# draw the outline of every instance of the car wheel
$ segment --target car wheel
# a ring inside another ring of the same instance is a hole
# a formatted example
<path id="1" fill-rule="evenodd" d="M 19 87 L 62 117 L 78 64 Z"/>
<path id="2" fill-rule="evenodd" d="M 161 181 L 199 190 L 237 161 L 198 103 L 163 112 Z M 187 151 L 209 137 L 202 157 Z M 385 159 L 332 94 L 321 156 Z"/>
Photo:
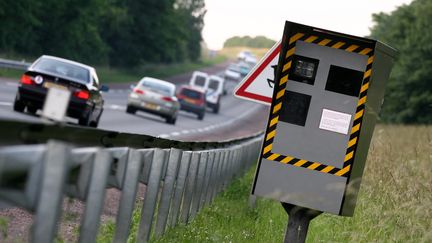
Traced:
<path id="1" fill-rule="evenodd" d="M 92 127 L 97 128 L 101 117 L 102 115 L 103 109 L 102 109 L 96 121 L 91 122 L 90 125 Z"/>
<path id="2" fill-rule="evenodd" d="M 176 122 L 176 117 L 167 117 L 166 119 L 166 123 L 171 124 L 173 124 L 173 126 Z"/>
<path id="3" fill-rule="evenodd" d="M 37 110 L 37 108 L 31 105 L 27 106 L 27 111 L 32 114 L 34 114 L 32 115 L 36 114 Z"/>
<path id="4" fill-rule="evenodd" d="M 213 113 L 217 114 L 218 113 L 220 108 L 220 104 L 218 103 L 219 104 L 215 104 L 217 105 L 213 107 Z"/>
<path id="5" fill-rule="evenodd" d="M 198 120 L 203 120 L 205 112 L 204 110 L 203 112 L 199 113 L 198 116 Z"/>
<path id="6" fill-rule="evenodd" d="M 20 100 L 16 97 L 14 103 L 13 107 L 14 111 L 20 112 L 24 112 L 25 106 L 25 104 Z"/>
<path id="7" fill-rule="evenodd" d="M 94 122 L 90 122 L 89 126 L 95 128 L 99 127 L 98 126 L 98 123 L 100 122 L 96 121 L 92 121 Z"/>
<path id="8" fill-rule="evenodd" d="M 127 106 L 126 113 L 133 114 L 135 114 L 136 110 L 136 109 L 130 106 Z"/>
<path id="9" fill-rule="evenodd" d="M 92 114 L 92 112 L 89 112 L 85 117 L 79 118 L 78 123 L 79 125 L 84 126 L 90 126 L 90 121 Z"/>

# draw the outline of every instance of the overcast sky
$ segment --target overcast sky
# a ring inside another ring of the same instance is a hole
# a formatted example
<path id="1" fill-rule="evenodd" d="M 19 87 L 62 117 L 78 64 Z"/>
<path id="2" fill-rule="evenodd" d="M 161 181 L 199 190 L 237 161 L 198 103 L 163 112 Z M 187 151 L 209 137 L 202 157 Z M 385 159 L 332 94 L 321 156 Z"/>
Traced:
<path id="1" fill-rule="evenodd" d="M 346 0 L 297 0 L 295 1 L 289 0 L 205 0 L 207 12 L 205 19 L 205 25 L 203 31 L 203 37 L 209 48 L 214 49 L 218 49 L 222 48 L 224 41 L 233 36 L 241 36 L 248 35 L 252 36 L 263 35 L 275 40 L 281 39 L 285 20 L 359 36 L 364 36 L 370 33 L 369 29 L 373 24 L 371 15 L 374 13 L 385 12 L 389 13 L 402 4 L 409 4 L 412 0 L 364 0 L 360 1 Z"/>

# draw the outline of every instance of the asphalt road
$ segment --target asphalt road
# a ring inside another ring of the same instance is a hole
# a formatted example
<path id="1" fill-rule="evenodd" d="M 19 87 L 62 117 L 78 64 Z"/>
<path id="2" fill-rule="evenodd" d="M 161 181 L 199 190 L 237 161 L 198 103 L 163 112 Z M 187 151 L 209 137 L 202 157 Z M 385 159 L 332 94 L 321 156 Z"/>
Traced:
<path id="1" fill-rule="evenodd" d="M 214 114 L 209 109 L 202 121 L 198 120 L 194 114 L 181 111 L 178 117 L 175 125 L 166 124 L 164 119 L 157 116 L 142 112 L 138 112 L 134 115 L 125 113 L 127 99 L 130 89 L 124 84 L 117 84 L 109 85 L 112 89 L 107 93 L 103 94 L 105 101 L 104 111 L 99 124 L 100 129 L 124 132 L 143 134 L 166 138 L 184 140 L 222 140 L 250 134 L 264 129 L 266 120 L 265 115 L 267 107 L 252 102 L 240 100 L 232 95 L 232 91 L 237 83 L 232 81 L 227 82 L 228 94 L 222 98 L 221 108 L 219 114 Z M 18 80 L 6 79 L 0 78 L 0 119 L 17 120 L 35 122 L 42 122 L 39 116 L 35 116 L 25 113 L 14 112 L 12 108 L 13 103 L 18 84 Z M 178 85 L 189 81 L 192 73 L 188 73 L 166 79 Z M 220 64 L 219 66 L 205 69 L 208 73 L 215 74 L 221 74 L 225 66 Z M 75 125 L 77 121 L 73 119 L 68 119 L 68 124 Z"/>

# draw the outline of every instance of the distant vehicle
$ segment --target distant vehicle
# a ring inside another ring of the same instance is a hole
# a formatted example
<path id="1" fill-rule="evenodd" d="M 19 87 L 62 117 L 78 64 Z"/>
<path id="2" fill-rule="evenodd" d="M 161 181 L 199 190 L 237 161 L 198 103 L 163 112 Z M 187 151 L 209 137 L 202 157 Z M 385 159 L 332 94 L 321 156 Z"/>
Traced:
<path id="1" fill-rule="evenodd" d="M 254 66 L 255 66 L 257 62 L 257 58 L 253 55 L 249 56 L 246 56 L 244 60 L 246 63 L 253 67 Z"/>
<path id="2" fill-rule="evenodd" d="M 239 66 L 240 73 L 242 77 L 244 77 L 250 72 L 251 68 L 251 67 L 248 63 L 244 62 L 242 62 L 238 64 Z"/>
<path id="3" fill-rule="evenodd" d="M 209 82 L 208 89 L 208 90 L 206 94 L 206 101 L 207 107 L 211 108 L 213 112 L 217 114 L 219 112 L 220 108 L 221 99 L 222 95 L 227 92 L 224 89 L 224 79 L 218 76 L 212 75 L 211 76 L 210 74 L 208 84 Z"/>
<path id="4" fill-rule="evenodd" d="M 193 87 L 198 87 L 196 88 L 202 89 L 206 91 L 208 87 L 208 79 L 209 75 L 206 73 L 198 71 L 194 71 L 190 80 L 189 85 Z"/>
<path id="5" fill-rule="evenodd" d="M 139 82 L 133 89 L 129 95 L 126 112 L 131 114 L 135 114 L 138 110 L 158 115 L 166 119 L 166 122 L 170 124 L 175 124 L 178 114 L 180 107 L 178 100 L 175 95 L 176 89 L 175 85 L 166 81 L 161 80 L 149 77 L 143 77 Z"/>
<path id="6" fill-rule="evenodd" d="M 237 56 L 237 59 L 240 61 L 244 61 L 246 57 L 250 56 L 254 56 L 253 55 L 249 50 L 243 50 L 245 51 L 241 51 Z"/>
<path id="7" fill-rule="evenodd" d="M 101 92 L 108 91 L 108 87 L 99 83 L 98 77 L 94 68 L 80 63 L 58 57 L 43 55 L 36 60 L 27 70 L 22 76 L 13 106 L 14 111 L 23 112 L 27 108 L 28 112 L 34 114 L 43 107 L 47 93 L 49 88 L 54 88 L 68 90 L 72 93 L 66 113 L 67 116 L 78 119 L 79 124 L 85 126 L 97 127 L 101 116 L 103 112 L 104 101 Z"/>
<path id="8" fill-rule="evenodd" d="M 197 116 L 199 120 L 203 120 L 205 114 L 206 104 L 206 94 L 205 90 L 196 87 L 190 86 L 181 86 L 177 94 L 177 97 L 180 103 L 180 109 L 189 112 L 195 113 Z"/>
<path id="9" fill-rule="evenodd" d="M 236 64 L 232 64 L 225 70 L 224 75 L 225 79 L 228 80 L 232 80 L 236 81 L 240 80 L 241 77 L 240 70 L 239 66 Z"/>

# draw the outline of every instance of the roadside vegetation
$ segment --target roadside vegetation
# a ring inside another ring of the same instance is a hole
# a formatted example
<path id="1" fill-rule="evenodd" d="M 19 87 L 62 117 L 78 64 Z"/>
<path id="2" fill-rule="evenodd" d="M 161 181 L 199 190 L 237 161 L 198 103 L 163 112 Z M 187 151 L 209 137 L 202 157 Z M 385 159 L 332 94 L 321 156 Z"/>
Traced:
<path id="1" fill-rule="evenodd" d="M 180 63 L 188 61 L 197 61 L 200 57 L 202 36 L 201 32 L 204 25 L 203 19 L 206 12 L 204 0 L 193 0 L 143 1 L 139 0 L 119 1 L 94 0 L 82 1 L 66 0 L 62 1 L 50 0 L 1 0 L 0 5 L 0 18 L 2 22 L 0 30 L 0 52 L 13 53 L 24 55 L 39 56 L 43 54 L 50 54 L 94 65 L 106 65 L 118 67 L 133 67 L 148 63 Z"/>
<path id="2" fill-rule="evenodd" d="M 371 30 L 371 36 L 385 43 L 390 45 L 398 50 L 398 57 L 396 61 L 389 80 L 385 96 L 385 101 L 381 115 L 384 121 L 390 123 L 419 124 L 432 124 L 432 34 L 431 30 L 432 16 L 432 0 L 414 0 L 408 5 L 403 5 L 389 14 L 384 13 L 374 14 L 373 19 L 376 24 Z"/>
<path id="3" fill-rule="evenodd" d="M 225 47 L 229 47 L 244 46 L 254 48 L 270 48 L 277 42 L 264 36 L 258 36 L 254 37 L 246 36 L 241 37 L 237 36 L 235 36 L 228 39 L 224 42 L 224 49 Z"/>
<path id="4" fill-rule="evenodd" d="M 323 214 L 313 220 L 310 226 L 307 242 L 432 242 L 432 182 L 430 178 L 432 167 L 432 126 L 405 126 L 379 125 L 375 130 L 361 187 L 354 217 L 343 217 L 327 214 Z M 171 229 L 161 238 L 153 242 L 282 242 L 287 221 L 287 216 L 281 205 L 277 202 L 259 198 L 255 209 L 248 207 L 248 198 L 255 169 L 251 169 L 244 177 L 234 181 L 228 189 L 217 197 L 212 205 L 201 211 L 190 225 L 182 226 Z"/>

